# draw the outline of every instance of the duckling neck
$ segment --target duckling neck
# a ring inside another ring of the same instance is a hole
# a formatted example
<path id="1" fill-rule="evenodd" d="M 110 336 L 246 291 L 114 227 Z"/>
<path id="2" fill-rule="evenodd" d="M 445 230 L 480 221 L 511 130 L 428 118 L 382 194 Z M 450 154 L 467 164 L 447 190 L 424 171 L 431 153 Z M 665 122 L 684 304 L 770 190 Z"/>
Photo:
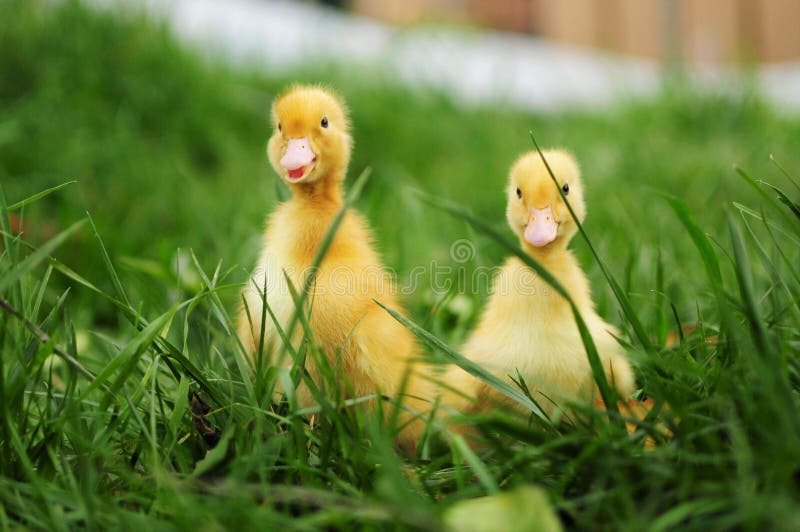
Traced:
<path id="1" fill-rule="evenodd" d="M 281 211 L 281 219 L 285 222 L 280 226 L 291 235 L 289 254 L 290 260 L 301 268 L 311 263 L 317 252 L 334 219 L 344 204 L 341 180 L 327 179 L 331 176 L 324 176 L 311 183 L 290 184 L 293 194 L 292 199 L 286 203 Z M 332 246 L 336 245 L 335 241 Z"/>
<path id="2" fill-rule="evenodd" d="M 302 183 L 290 185 L 294 196 L 294 201 L 300 204 L 313 204 L 317 207 L 323 206 L 332 208 L 335 213 L 343 204 L 343 190 L 341 184 L 343 180 L 343 172 L 336 173 L 340 175 L 334 175 L 324 176 L 310 183 Z"/>
<path id="3" fill-rule="evenodd" d="M 554 274 L 560 269 L 558 266 L 574 261 L 573 255 L 567 248 L 565 243 L 556 243 L 543 247 L 534 247 L 523 240 L 523 248 L 530 256 L 547 269 L 555 269 Z"/>
<path id="4" fill-rule="evenodd" d="M 580 311 L 584 313 L 593 310 L 588 282 L 574 254 L 567 247 L 565 243 L 552 247 L 536 248 L 526 245 L 525 249 L 528 254 L 552 274 L 555 278 L 567 291 Z"/>
<path id="5" fill-rule="evenodd" d="M 526 244 L 525 248 L 526 252 L 535 260 L 552 274 L 559 282 L 563 284 L 572 277 L 579 268 L 577 261 L 575 257 L 565 244 L 550 246 L 542 248 L 536 248 Z"/>

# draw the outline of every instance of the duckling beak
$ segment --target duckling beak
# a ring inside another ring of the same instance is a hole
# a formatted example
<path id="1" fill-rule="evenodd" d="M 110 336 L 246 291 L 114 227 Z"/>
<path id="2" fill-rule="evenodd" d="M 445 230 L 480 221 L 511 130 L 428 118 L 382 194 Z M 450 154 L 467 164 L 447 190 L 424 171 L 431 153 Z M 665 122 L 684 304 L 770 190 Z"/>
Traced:
<path id="1" fill-rule="evenodd" d="M 537 209 L 534 207 L 530 207 L 530 218 L 523 235 L 526 242 L 536 247 L 542 247 L 555 240 L 557 235 L 558 225 L 554 218 L 550 205 L 542 209 Z"/>
<path id="2" fill-rule="evenodd" d="M 298 180 L 304 176 L 306 167 L 316 161 L 316 156 L 310 147 L 310 143 L 307 136 L 302 138 L 290 139 L 285 152 L 279 163 L 283 168 L 287 170 L 289 179 Z"/>

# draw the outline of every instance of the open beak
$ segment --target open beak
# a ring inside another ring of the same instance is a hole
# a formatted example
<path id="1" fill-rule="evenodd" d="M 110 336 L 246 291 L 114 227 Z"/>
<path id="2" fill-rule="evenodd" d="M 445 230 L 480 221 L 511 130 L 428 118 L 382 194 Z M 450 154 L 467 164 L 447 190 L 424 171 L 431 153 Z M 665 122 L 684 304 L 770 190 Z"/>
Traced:
<path id="1" fill-rule="evenodd" d="M 536 247 L 542 247 L 550 243 L 555 240 L 557 235 L 558 225 L 553 215 L 550 205 L 540 210 L 533 207 L 530 208 L 530 217 L 523 236 L 525 241 Z"/>
<path id="2" fill-rule="evenodd" d="M 303 138 L 290 139 L 285 152 L 279 163 L 287 172 L 289 181 L 298 181 L 306 175 L 308 168 L 316 161 L 316 156 L 310 147 L 310 143 L 308 137 L 301 137 Z"/>

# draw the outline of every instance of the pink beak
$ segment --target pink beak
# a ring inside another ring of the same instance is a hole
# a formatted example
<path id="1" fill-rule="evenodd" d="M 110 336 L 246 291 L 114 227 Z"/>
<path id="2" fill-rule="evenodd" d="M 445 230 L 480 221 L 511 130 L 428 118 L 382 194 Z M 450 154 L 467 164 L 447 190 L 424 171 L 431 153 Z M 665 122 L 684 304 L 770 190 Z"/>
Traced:
<path id="1" fill-rule="evenodd" d="M 317 158 L 310 147 L 310 143 L 308 137 L 304 137 L 289 140 L 286 150 L 280 161 L 280 165 L 288 171 L 300 170 L 309 165 Z"/>
<path id="2" fill-rule="evenodd" d="M 546 245 L 555 240 L 557 235 L 558 225 L 555 220 L 550 205 L 540 210 L 533 207 L 530 208 L 530 217 L 523 236 L 526 242 L 536 247 L 541 247 Z"/>

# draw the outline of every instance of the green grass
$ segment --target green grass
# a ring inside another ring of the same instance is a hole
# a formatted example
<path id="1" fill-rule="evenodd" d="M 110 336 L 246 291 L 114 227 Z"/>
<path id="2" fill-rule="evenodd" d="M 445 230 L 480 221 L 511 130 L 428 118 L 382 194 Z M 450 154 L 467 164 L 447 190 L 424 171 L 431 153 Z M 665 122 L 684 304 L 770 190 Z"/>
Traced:
<path id="1" fill-rule="evenodd" d="M 540 486 L 566 527 L 619 529 L 800 528 L 800 220 L 798 216 L 800 117 L 776 111 L 745 87 L 701 95 L 678 83 L 667 85 L 653 101 L 625 101 L 604 110 L 530 114 L 502 107 L 463 109 L 441 93 L 401 88 L 379 71 L 358 78 L 329 66 L 278 77 L 204 61 L 178 44 L 169 31 L 140 16 L 92 12 L 76 3 L 6 1 L 0 5 L 0 200 L 3 244 L 0 265 L 0 527 L 64 528 L 126 526 L 192 527 L 393 528 L 437 529 L 456 502 L 525 485 Z M 268 401 L 271 373 L 252 379 L 229 326 L 239 291 L 257 255 L 261 228 L 280 191 L 265 156 L 269 102 L 291 80 L 329 82 L 350 102 L 356 142 L 349 181 L 370 165 L 373 173 L 355 205 L 369 218 L 386 263 L 396 269 L 402 284 L 419 265 L 427 271 L 406 302 L 431 343 L 455 349 L 472 326 L 486 297 L 486 285 L 438 291 L 430 287 L 431 264 L 462 268 L 468 276 L 478 266 L 495 266 L 509 252 L 492 232 L 505 235 L 503 184 L 513 158 L 532 147 L 528 130 L 544 145 L 569 147 L 583 166 L 589 214 L 584 229 L 620 290 L 615 294 L 586 243 L 578 236 L 573 245 L 589 275 L 601 315 L 622 328 L 643 394 L 670 406 L 667 421 L 675 437 L 644 451 L 644 437 L 659 433 L 647 422 L 632 436 L 595 415 L 579 426 L 552 426 L 535 418 L 526 426 L 499 414 L 475 419 L 494 443 L 480 452 L 436 437 L 412 459 L 394 450 L 391 426 L 325 402 L 313 427 L 288 404 Z M 463 264 L 451 256 L 451 246 L 462 238 L 475 243 L 476 254 Z M 195 424 L 219 431 L 220 443 L 211 451 Z M 669 348 L 664 340 L 681 324 L 698 326 Z M 471 212 L 471 223 L 440 206 L 443 199 Z M 195 391 L 213 410 L 205 417 L 187 395 Z M 414 188 L 439 201 L 439 208 L 421 199 Z M 74 180 L 42 198 L 35 194 Z"/>

